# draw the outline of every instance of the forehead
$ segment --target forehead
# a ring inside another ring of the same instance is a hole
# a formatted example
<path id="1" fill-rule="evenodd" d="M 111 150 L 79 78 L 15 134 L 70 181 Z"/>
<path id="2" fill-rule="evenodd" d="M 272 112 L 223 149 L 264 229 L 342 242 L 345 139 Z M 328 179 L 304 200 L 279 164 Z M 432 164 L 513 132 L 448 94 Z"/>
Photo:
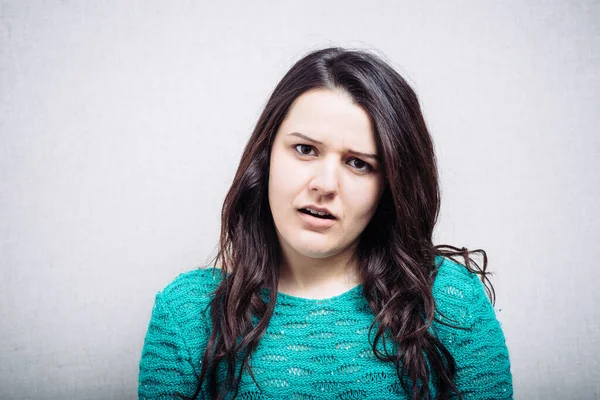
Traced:
<path id="1" fill-rule="evenodd" d="M 282 123 L 278 133 L 286 136 L 293 132 L 298 132 L 330 145 L 339 145 L 349 147 L 353 150 L 367 152 L 376 152 L 375 137 L 370 116 L 361 106 L 354 104 L 349 96 L 341 91 L 325 89 L 315 89 L 304 93 L 296 99 L 290 108 L 286 117 Z"/>

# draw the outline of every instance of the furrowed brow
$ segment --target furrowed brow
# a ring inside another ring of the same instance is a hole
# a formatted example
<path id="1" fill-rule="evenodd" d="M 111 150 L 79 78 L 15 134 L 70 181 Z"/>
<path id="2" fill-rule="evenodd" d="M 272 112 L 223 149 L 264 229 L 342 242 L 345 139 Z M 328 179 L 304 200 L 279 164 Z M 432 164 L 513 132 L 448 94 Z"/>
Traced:
<path id="1" fill-rule="evenodd" d="M 379 162 L 380 162 L 380 158 L 375 154 L 366 153 L 352 150 L 348 150 L 348 153 L 361 157 L 368 158 L 375 160 Z M 291 136 L 295 136 L 303 139 L 307 141 L 316 144 L 321 145 L 324 143 L 298 132 L 292 132 L 287 135 Z"/>
<path id="2" fill-rule="evenodd" d="M 352 150 L 348 150 L 348 153 L 359 156 L 365 158 L 370 158 L 379 162 L 380 162 L 380 158 L 377 155 L 373 154 L 365 153 Z"/>
<path id="3" fill-rule="evenodd" d="M 322 145 L 323 143 L 317 140 L 303 134 L 296 132 L 292 132 L 287 135 L 296 136 L 312 143 Z"/>

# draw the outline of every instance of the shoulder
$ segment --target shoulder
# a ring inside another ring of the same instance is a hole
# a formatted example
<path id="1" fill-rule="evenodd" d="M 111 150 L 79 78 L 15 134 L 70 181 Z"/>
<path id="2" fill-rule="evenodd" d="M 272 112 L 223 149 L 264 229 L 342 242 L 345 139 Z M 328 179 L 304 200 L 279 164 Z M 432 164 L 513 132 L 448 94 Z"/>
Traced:
<path id="1" fill-rule="evenodd" d="M 444 257 L 436 257 L 436 264 L 440 264 L 432 289 L 437 311 L 442 313 L 442 317 L 446 316 L 459 322 L 463 325 L 473 318 L 473 313 L 475 309 L 488 311 L 493 309 L 480 278 L 480 276 L 468 270 L 464 265 Z"/>
<path id="2" fill-rule="evenodd" d="M 468 291 L 473 290 L 473 284 L 479 280 L 478 275 L 470 271 L 463 265 L 448 258 L 437 256 L 436 258 L 436 262 L 439 266 L 435 281 L 434 282 L 434 291 L 437 290 L 448 291 L 450 286 L 454 287 L 457 291 L 466 290 Z M 458 293 L 459 297 L 464 297 Z"/>
<path id="3" fill-rule="evenodd" d="M 197 269 L 180 274 L 156 294 L 149 329 L 149 334 L 158 339 L 154 341 L 162 343 L 166 341 L 165 337 L 175 340 L 197 345 L 189 349 L 193 356 L 200 348 L 194 348 L 202 344 L 198 340 L 202 342 L 210 331 L 210 320 L 209 305 L 215 290 L 221 281 L 221 269 L 206 268 L 208 269 Z"/>
<path id="4" fill-rule="evenodd" d="M 505 337 L 490 300 L 487 296 L 479 275 L 471 272 L 465 266 L 444 257 L 440 266 L 433 287 L 433 293 L 436 305 L 435 320 L 431 327 L 433 332 L 450 352 L 457 365 L 457 375 L 455 383 L 461 392 L 470 394 L 474 398 L 512 399 L 512 375 L 510 369 L 510 359 Z"/>
<path id="5" fill-rule="evenodd" d="M 203 311 L 210 301 L 214 291 L 218 286 L 222 279 L 222 270 L 213 267 L 193 270 L 180 274 L 157 293 L 154 306 L 159 307 L 169 314 L 171 319 L 178 323 L 184 323 L 192 317 L 198 315 L 198 311 Z"/>
<path id="6" fill-rule="evenodd" d="M 179 275 L 156 294 L 155 302 L 145 338 L 140 363 L 138 397 L 143 398 L 171 398 L 176 394 L 191 398 L 196 388 L 197 368 L 203 355 L 210 333 L 210 318 L 207 312 L 211 297 L 221 280 L 221 270 L 211 268 L 193 270 Z"/>
<path id="7" fill-rule="evenodd" d="M 222 279 L 222 272 L 220 269 L 211 267 L 192 270 L 180 274 L 164 287 L 159 293 L 163 298 L 171 300 L 184 299 L 207 295 L 214 291 L 220 283 Z"/>

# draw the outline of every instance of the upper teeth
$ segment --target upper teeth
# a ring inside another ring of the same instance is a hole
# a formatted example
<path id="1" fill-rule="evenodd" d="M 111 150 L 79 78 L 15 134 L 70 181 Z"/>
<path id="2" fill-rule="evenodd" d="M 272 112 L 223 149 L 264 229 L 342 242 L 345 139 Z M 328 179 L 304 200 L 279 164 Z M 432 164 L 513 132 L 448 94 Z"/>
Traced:
<path id="1" fill-rule="evenodd" d="M 321 216 L 328 215 L 328 213 L 322 212 L 317 211 L 310 208 L 307 208 L 308 211 L 314 214 L 320 215 Z"/>

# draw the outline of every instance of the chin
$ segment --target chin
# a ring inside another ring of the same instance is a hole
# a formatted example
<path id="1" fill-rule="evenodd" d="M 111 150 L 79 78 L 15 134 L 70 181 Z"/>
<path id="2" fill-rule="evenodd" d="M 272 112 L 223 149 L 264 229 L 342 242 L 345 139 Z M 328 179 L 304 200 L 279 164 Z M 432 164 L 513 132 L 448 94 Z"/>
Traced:
<path id="1" fill-rule="evenodd" d="M 339 250 L 330 246 L 325 245 L 325 243 L 293 243 L 292 247 L 295 251 L 307 257 L 320 259 L 321 258 L 326 258 L 331 256 L 337 254 Z M 325 242 L 322 239 L 321 242 Z"/>

